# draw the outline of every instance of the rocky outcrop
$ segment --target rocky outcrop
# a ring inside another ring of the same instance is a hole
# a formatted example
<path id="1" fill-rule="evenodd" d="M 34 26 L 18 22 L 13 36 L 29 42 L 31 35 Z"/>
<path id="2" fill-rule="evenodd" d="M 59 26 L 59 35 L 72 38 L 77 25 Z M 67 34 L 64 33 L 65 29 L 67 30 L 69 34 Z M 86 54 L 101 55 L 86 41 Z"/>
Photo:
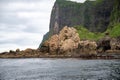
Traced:
<path id="1" fill-rule="evenodd" d="M 66 26 L 60 31 L 59 37 L 59 41 L 60 41 L 59 45 L 60 53 L 69 52 L 70 52 L 77 48 L 80 41 L 79 34 L 78 34 L 76 29 L 75 28 L 71 28 Z"/>
<path id="2" fill-rule="evenodd" d="M 78 51 L 82 53 L 90 55 L 91 54 L 97 54 L 96 48 L 97 50 L 97 45 L 95 41 L 92 41 L 86 40 L 84 41 L 80 41 L 78 48 Z"/>
<path id="3" fill-rule="evenodd" d="M 116 37 L 118 38 L 112 38 L 110 41 L 111 50 L 120 50 L 120 37 Z"/>
<path id="4" fill-rule="evenodd" d="M 111 45 L 110 44 L 111 39 L 108 35 L 98 41 L 97 43 L 98 47 L 97 45 L 98 52 L 101 52 L 99 53 L 104 52 L 107 50 L 110 50 L 111 49 Z"/>
<path id="5" fill-rule="evenodd" d="M 72 51 L 72 50 L 77 48 L 80 41 L 79 34 L 78 34 L 76 29 L 65 26 L 60 32 L 58 35 L 56 34 L 51 37 L 46 41 L 45 41 L 41 47 L 42 50 L 44 46 L 44 50 L 45 48 L 45 46 L 47 50 L 44 51 L 48 51 L 48 53 L 55 54 L 53 53 L 58 54 L 63 54 L 67 52 Z"/>
<path id="6" fill-rule="evenodd" d="M 60 32 L 57 36 L 57 34 L 54 35 L 46 41 L 44 43 L 41 48 L 42 50 L 43 48 L 47 50 L 44 50 L 49 52 L 47 53 L 54 54 L 62 54 L 69 55 L 80 54 L 84 54 L 82 53 L 87 54 L 96 54 L 96 51 L 97 45 L 95 41 L 90 41 L 88 40 L 84 41 L 80 41 L 79 34 L 78 34 L 76 29 L 72 27 L 71 28 L 66 26 L 60 31 Z"/>
<path id="7" fill-rule="evenodd" d="M 100 39 L 97 43 L 98 46 L 97 47 L 98 52 L 102 53 L 100 52 L 107 52 L 105 51 L 110 52 L 115 52 L 113 51 L 117 52 L 115 51 L 117 50 L 120 50 L 120 37 L 114 38 L 110 38 L 109 35 L 106 35 L 104 38 Z M 118 52 L 120 51 L 117 51 Z"/>

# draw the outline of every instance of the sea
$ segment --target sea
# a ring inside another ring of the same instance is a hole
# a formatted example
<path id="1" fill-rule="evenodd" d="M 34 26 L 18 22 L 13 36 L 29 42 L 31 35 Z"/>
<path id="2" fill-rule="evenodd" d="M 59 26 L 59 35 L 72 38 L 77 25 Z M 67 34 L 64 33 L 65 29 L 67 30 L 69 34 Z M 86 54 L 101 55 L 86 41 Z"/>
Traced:
<path id="1" fill-rule="evenodd" d="M 20 58 L 22 59 L 0 59 L 0 80 L 120 80 L 120 60 L 115 59 L 111 60 L 103 60 L 99 59 L 95 60 L 85 60 L 77 58 L 58 58 L 28 58 L 24 59 Z"/>

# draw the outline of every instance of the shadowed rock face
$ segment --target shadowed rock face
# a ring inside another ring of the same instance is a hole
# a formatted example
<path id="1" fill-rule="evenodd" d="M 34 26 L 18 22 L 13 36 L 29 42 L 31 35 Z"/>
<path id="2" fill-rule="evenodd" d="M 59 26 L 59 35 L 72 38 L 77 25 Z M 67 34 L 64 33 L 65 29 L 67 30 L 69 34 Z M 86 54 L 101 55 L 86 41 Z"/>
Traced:
<path id="1" fill-rule="evenodd" d="M 108 35 L 98 41 L 97 44 L 97 46 L 98 44 L 97 49 L 102 51 L 103 52 L 107 51 L 105 50 L 110 50 L 111 48 L 110 43 L 111 39 Z"/>
<path id="2" fill-rule="evenodd" d="M 105 37 L 98 41 L 97 44 L 98 46 L 97 47 L 98 51 L 101 50 L 100 52 L 104 52 L 108 50 L 120 50 L 120 37 L 114 38 L 110 38 L 109 36 L 105 36 Z"/>

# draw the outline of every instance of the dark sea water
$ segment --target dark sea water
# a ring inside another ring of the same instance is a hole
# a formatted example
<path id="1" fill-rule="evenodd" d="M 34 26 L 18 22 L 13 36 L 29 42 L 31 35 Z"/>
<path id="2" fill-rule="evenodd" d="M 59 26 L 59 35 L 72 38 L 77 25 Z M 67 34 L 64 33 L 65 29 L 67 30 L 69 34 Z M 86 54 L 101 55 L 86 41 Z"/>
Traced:
<path id="1" fill-rule="evenodd" d="M 0 80 L 120 80 L 120 60 L 90 60 L 72 59 L 73 58 L 67 59 L 55 59 L 43 58 L 41 59 L 38 58 L 34 59 L 0 59 Z"/>

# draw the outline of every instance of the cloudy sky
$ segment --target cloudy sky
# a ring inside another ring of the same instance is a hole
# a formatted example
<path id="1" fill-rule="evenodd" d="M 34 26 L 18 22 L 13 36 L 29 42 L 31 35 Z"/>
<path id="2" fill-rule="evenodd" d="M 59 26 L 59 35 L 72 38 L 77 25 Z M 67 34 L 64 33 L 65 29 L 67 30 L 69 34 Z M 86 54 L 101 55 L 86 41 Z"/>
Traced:
<path id="1" fill-rule="evenodd" d="M 42 39 L 43 35 L 47 32 L 48 32 L 49 26 L 50 16 L 52 7 L 54 4 L 55 0 L 0 0 L 0 52 L 11 50 L 15 50 L 17 48 L 21 49 L 30 48 L 37 49 Z M 70 0 L 73 1 L 84 2 L 84 0 Z"/>

